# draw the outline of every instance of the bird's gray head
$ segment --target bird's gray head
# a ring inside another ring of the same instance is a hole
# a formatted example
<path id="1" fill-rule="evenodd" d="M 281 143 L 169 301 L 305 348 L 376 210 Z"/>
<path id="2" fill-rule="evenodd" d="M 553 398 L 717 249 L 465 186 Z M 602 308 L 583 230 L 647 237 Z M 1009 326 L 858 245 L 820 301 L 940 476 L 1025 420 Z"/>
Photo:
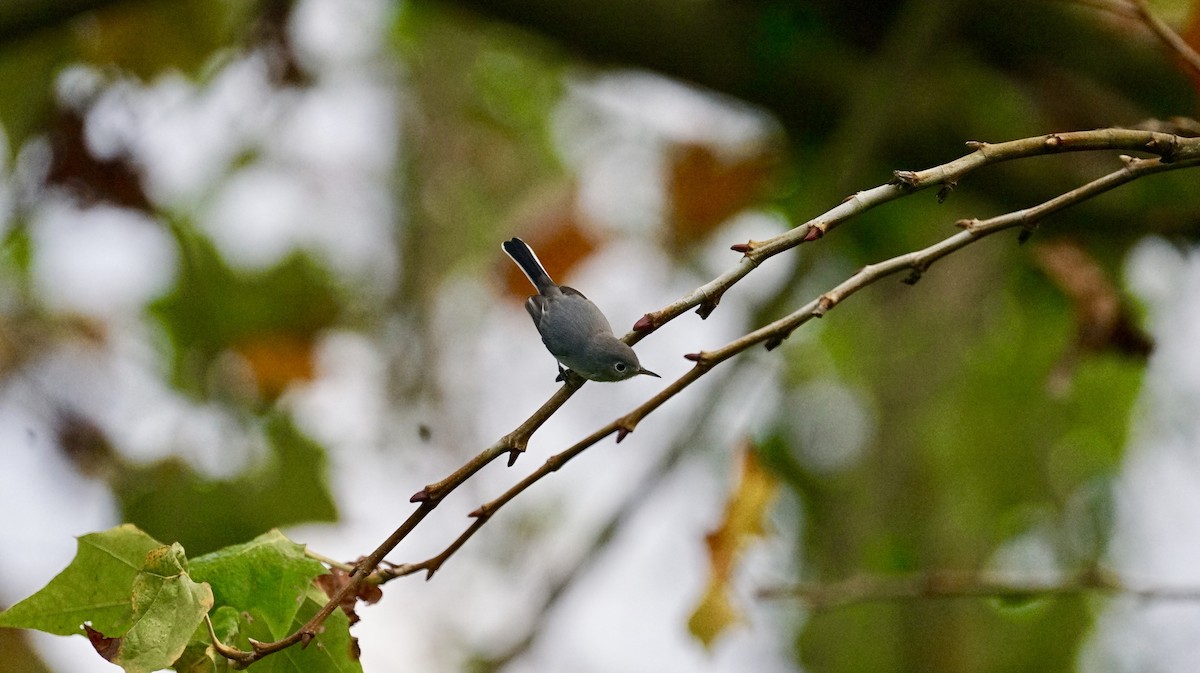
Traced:
<path id="1" fill-rule="evenodd" d="M 647 375 L 661 378 L 659 375 L 642 367 L 634 350 L 620 340 L 614 338 L 598 343 L 590 358 L 594 366 L 593 370 L 586 373 L 586 378 L 598 381 L 619 381 L 628 379 L 638 375 Z"/>

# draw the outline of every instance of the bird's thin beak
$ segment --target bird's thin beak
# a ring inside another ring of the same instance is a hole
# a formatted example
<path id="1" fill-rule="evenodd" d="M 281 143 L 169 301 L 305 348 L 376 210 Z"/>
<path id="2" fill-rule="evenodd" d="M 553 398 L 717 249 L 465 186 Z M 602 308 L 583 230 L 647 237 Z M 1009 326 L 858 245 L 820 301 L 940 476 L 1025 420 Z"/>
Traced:
<path id="1" fill-rule="evenodd" d="M 638 374 L 647 375 L 652 376 L 657 378 L 661 378 L 661 376 L 651 371 L 644 368 L 639 368 Z"/>

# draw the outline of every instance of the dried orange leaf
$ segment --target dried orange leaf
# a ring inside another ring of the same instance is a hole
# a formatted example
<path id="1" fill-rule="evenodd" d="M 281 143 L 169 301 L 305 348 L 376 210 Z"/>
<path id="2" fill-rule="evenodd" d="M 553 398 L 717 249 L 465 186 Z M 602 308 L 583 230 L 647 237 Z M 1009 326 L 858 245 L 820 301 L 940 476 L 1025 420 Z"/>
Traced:
<path id="1" fill-rule="evenodd" d="M 778 488 L 778 482 L 762 465 L 752 447 L 748 443 L 742 448 L 740 478 L 727 504 L 721 525 L 706 536 L 711 568 L 709 583 L 705 595 L 689 620 L 689 631 L 709 647 L 722 632 L 741 618 L 732 598 L 731 582 L 738 554 L 756 538 L 764 536 L 766 529 L 765 519 Z"/>
<path id="2" fill-rule="evenodd" d="M 310 335 L 279 332 L 271 332 L 255 335 L 236 344 L 234 348 L 247 362 L 254 376 L 259 392 L 267 399 L 276 399 L 292 382 L 304 382 L 312 380 L 315 375 L 313 340 Z"/>
<path id="3" fill-rule="evenodd" d="M 669 172 L 670 232 L 674 245 L 681 246 L 701 240 L 716 227 L 733 215 L 753 204 L 765 191 L 778 163 L 777 156 L 766 146 L 739 157 L 723 157 L 713 147 L 697 144 L 684 144 L 676 148 L 670 160 Z"/>

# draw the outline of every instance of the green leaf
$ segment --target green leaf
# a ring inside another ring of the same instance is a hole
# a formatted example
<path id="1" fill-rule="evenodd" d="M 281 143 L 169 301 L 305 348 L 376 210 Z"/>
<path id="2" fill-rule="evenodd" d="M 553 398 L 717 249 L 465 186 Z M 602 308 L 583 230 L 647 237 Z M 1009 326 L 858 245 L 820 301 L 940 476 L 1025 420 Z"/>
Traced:
<path id="1" fill-rule="evenodd" d="M 247 543 L 229 547 L 192 560 L 192 577 L 211 583 L 217 606 L 227 606 L 254 614 L 257 622 L 265 623 L 271 641 L 288 634 L 304 597 L 314 578 L 327 571 L 322 564 L 305 556 L 303 545 L 290 541 L 277 530 L 273 530 Z"/>
<path id="2" fill-rule="evenodd" d="M 213 605 L 213 595 L 208 585 L 194 582 L 187 573 L 187 561 L 182 546 L 176 543 L 169 547 L 163 545 L 147 554 L 145 569 L 133 580 L 132 593 L 133 625 L 123 636 L 117 655 L 111 660 L 129 673 L 148 673 L 168 667 L 181 656 L 208 611 Z"/>
<path id="3" fill-rule="evenodd" d="M 78 539 L 76 556 L 66 568 L 41 590 L 0 614 L 0 626 L 35 629 L 59 635 L 81 634 L 81 624 L 88 622 L 106 635 L 123 634 L 131 627 L 134 617 L 130 598 L 131 588 L 150 552 L 160 547 L 160 543 L 132 525 L 126 524 L 103 532 L 84 535 Z"/>
<path id="4" fill-rule="evenodd" d="M 172 666 L 177 673 L 226 673 L 231 670 L 229 661 L 217 653 L 213 647 L 206 626 L 202 624 L 197 631 L 179 659 Z M 227 605 L 218 607 L 212 611 L 210 617 L 216 637 L 225 643 L 233 643 L 238 631 L 239 614 L 236 609 Z"/>
<path id="5" fill-rule="evenodd" d="M 767 532 L 766 520 L 778 491 L 779 481 L 760 460 L 757 450 L 748 443 L 740 449 L 741 469 L 737 483 L 728 500 L 720 526 L 705 536 L 711 568 L 708 586 L 704 596 L 688 621 L 688 630 L 710 650 L 718 637 L 741 619 L 740 611 L 732 600 L 733 591 L 732 582 L 737 560 L 744 549 Z"/>

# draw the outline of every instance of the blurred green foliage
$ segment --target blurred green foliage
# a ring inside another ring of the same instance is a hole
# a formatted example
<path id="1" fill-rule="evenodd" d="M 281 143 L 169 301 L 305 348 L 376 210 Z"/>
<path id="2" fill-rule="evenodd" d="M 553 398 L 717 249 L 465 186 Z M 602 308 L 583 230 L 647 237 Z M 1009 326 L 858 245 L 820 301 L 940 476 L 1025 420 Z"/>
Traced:
<path id="1" fill-rule="evenodd" d="M 311 341 L 319 331 L 333 325 L 344 302 L 328 273 L 307 254 L 297 251 L 263 271 L 238 271 L 223 260 L 212 243 L 186 225 L 174 227 L 182 256 L 175 284 L 170 292 L 149 307 L 171 342 L 173 358 L 173 385 L 200 398 L 212 395 L 212 374 L 217 359 L 231 350 L 245 349 L 260 342 L 276 342 L 285 334 L 290 339 Z M 306 378 L 307 371 L 295 371 L 295 378 Z"/>
<path id="2" fill-rule="evenodd" d="M 279 412 L 272 412 L 247 427 L 247 442 L 255 442 L 259 432 L 265 441 L 266 454 L 251 462 L 251 467 L 234 479 L 218 480 L 200 474 L 179 459 L 168 459 L 143 466 L 128 466 L 113 483 L 124 521 L 133 522 L 158 539 L 182 543 L 191 553 L 200 554 L 249 539 L 272 527 L 311 521 L 335 521 L 338 513 L 327 485 L 325 448 L 299 431 L 291 419 Z"/>
<path id="3" fill-rule="evenodd" d="M 431 309 L 447 277 L 471 270 L 514 225 L 557 224 L 578 194 L 553 138 L 554 113 L 570 83 L 600 74 L 613 65 L 651 69 L 760 105 L 788 131 L 785 158 L 767 197 L 744 207 L 767 207 L 799 225 L 854 191 L 886 182 L 894 169 L 921 169 L 965 154 L 965 143 L 1195 114 L 1196 91 L 1154 40 L 1128 21 L 1070 2 L 811 1 L 749 0 L 742 2 L 617 1 L 438 2 L 423 0 L 402 5 L 385 55 L 402 67 L 406 114 L 397 237 L 405 259 L 393 298 L 378 311 L 411 323 L 423 357 L 438 350 Z M 1054 237 L 1075 238 L 1116 286 L 1129 246 L 1150 233 L 1193 244 L 1199 234 L 1194 171 L 1143 180 L 1052 217 L 1023 248 L 1004 233 L 938 263 L 913 288 L 888 280 L 859 293 L 811 328 L 819 339 L 794 339 L 772 354 L 788 365 L 782 398 L 816 379 L 833 379 L 856 395 L 871 426 L 859 456 L 838 470 L 816 469 L 786 422 L 809 411 L 797 400 L 763 434 L 763 456 L 797 497 L 780 519 L 802 531 L 795 554 L 806 580 L 988 567 L 1005 545 L 1028 534 L 1043 537 L 1059 570 L 1075 570 L 1099 559 L 1111 520 L 1109 483 L 1120 464 L 1144 363 L 1113 352 L 1088 352 L 1061 369 L 1077 338 L 1071 299 L 1033 261 L 1039 244 Z M 125 469 L 112 482 L 124 518 L 195 555 L 246 540 L 275 525 L 335 519 L 337 510 L 325 483 L 325 450 L 273 404 L 285 384 L 311 375 L 310 347 L 321 332 L 342 323 L 351 292 L 310 256 L 298 252 L 262 272 L 236 271 L 185 216 L 155 212 L 171 226 L 182 259 L 173 288 L 146 310 L 164 337 L 169 383 L 194 399 L 217 400 L 242 423 L 248 445 L 264 439 L 265 453 L 237 477 L 213 481 L 176 459 Z M 289 2 L 103 2 L 0 44 L 0 117 L 12 157 L 54 126 L 54 76 L 77 61 L 142 81 L 178 69 L 199 80 L 224 59 L 286 29 Z M 1090 600 L 1057 598 L 1018 605 L 972 600 L 867 605 L 810 616 L 794 633 L 796 658 L 814 672 L 1068 670 L 1097 610 Z M 862 265 L 925 246 L 950 234 L 956 218 L 990 216 L 1030 206 L 1118 167 L 1107 156 L 1057 156 L 993 166 L 970 176 L 941 205 L 927 192 L 867 213 L 799 252 L 805 263 L 776 297 L 740 291 L 761 322 L 790 310 Z M 231 394 L 213 374 L 232 352 L 280 384 L 247 397 Z M 3 262 L 12 276 L 25 277 L 33 241 L 19 225 L 7 231 Z M 262 345 L 301 344 L 294 359 L 272 364 L 258 360 Z M 239 625 L 227 609 L 215 621 L 232 636 Z M 689 260 L 690 250 L 669 250 L 673 259 Z M 305 78 L 284 78 L 280 85 L 305 86 Z M 0 12 L 0 35 L 15 30 Z"/>

